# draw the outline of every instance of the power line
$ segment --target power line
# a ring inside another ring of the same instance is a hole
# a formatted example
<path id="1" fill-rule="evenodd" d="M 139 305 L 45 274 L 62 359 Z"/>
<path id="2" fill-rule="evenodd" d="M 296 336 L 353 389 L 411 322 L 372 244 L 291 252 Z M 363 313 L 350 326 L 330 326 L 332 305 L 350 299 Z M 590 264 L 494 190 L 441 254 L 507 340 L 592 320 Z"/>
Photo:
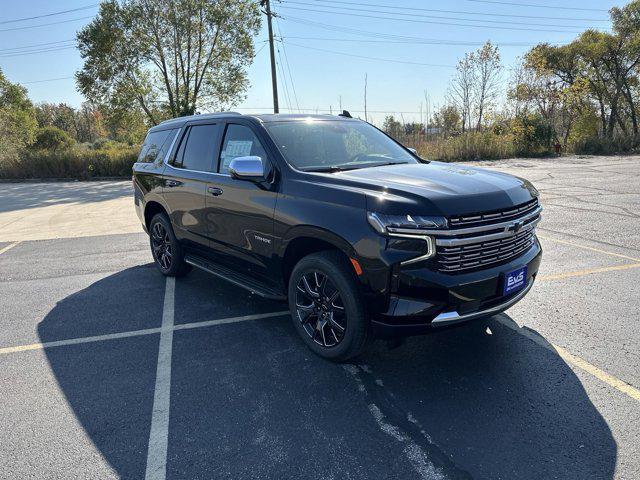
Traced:
<path id="1" fill-rule="evenodd" d="M 453 65 L 433 64 L 400 60 L 383 58 L 360 55 L 347 53 L 301 45 L 289 42 L 289 45 L 301 48 L 339 55 L 370 60 L 381 61 L 393 63 L 405 64 L 421 66 L 435 67 L 450 68 L 455 68 L 455 66 Z"/>
<path id="2" fill-rule="evenodd" d="M 72 9 L 54 12 L 30 17 L 26 17 L 15 19 L 0 21 L 0 24 L 16 23 L 18 22 L 42 18 L 54 16 L 84 10 L 94 8 L 100 5 L 98 4 L 89 5 Z"/>
<path id="3" fill-rule="evenodd" d="M 419 111 L 376 110 L 367 109 L 367 113 L 392 114 L 419 114 Z M 305 108 L 295 109 L 291 108 L 281 107 L 282 110 L 298 110 L 304 112 L 314 112 L 318 111 L 323 112 L 330 112 L 330 109 L 316 108 Z M 273 107 L 233 107 L 234 110 L 251 110 L 255 111 L 264 110 L 271 110 Z M 356 113 L 364 113 L 364 110 L 357 110 L 348 108 L 349 112 Z"/>
<path id="4" fill-rule="evenodd" d="M 94 17 L 92 16 L 83 16 L 85 17 L 80 17 L 72 19 L 61 21 L 42 24 L 27 26 L 17 27 L 6 29 L 0 30 L 0 32 L 4 32 L 22 30 L 33 28 L 43 27 L 48 26 L 61 24 L 68 23 L 81 20 L 85 20 Z"/>
<path id="5" fill-rule="evenodd" d="M 283 66 L 282 56 L 280 50 L 281 49 L 276 45 L 276 50 L 278 58 L 277 65 L 279 69 L 280 74 L 280 78 L 282 79 L 281 83 L 284 88 L 284 94 L 287 105 L 290 110 L 291 108 L 291 98 L 289 92 L 289 88 Z"/>
<path id="6" fill-rule="evenodd" d="M 351 34 L 376 38 L 395 40 L 409 40 L 418 42 L 418 43 L 425 40 L 435 42 L 443 41 L 439 39 L 424 38 L 420 37 L 406 36 L 391 34 L 387 34 L 380 32 L 374 32 L 366 30 L 362 30 L 349 27 L 338 26 L 304 19 L 287 15 L 286 20 L 290 22 L 317 27 L 327 30 Z M 477 44 L 484 44 L 485 40 L 481 42 L 473 42 Z M 458 44 L 450 41 L 446 40 L 443 42 L 448 42 L 452 44 Z M 462 41 L 460 45 L 465 45 Z"/>
<path id="7" fill-rule="evenodd" d="M 318 13 L 325 13 L 335 15 L 340 15 L 365 18 L 370 18 L 405 22 L 442 25 L 451 26 L 466 27 L 487 28 L 504 30 L 527 31 L 554 33 L 571 33 L 578 34 L 582 31 L 570 30 L 535 29 L 518 27 L 508 27 L 489 25 L 465 24 L 449 22 L 441 22 L 430 20 L 420 20 L 405 18 L 395 18 L 393 17 L 351 13 L 321 10 L 297 7 L 288 7 L 283 5 L 278 8 L 300 11 L 304 11 Z"/>
<path id="8" fill-rule="evenodd" d="M 609 22 L 609 19 L 578 18 L 562 17 L 556 17 L 512 14 L 493 13 L 466 11 L 448 10 L 412 7 L 384 4 L 356 2 L 347 2 L 335 0 L 316 0 L 316 2 L 339 4 L 354 6 L 382 7 L 384 8 L 411 11 L 421 11 L 441 13 L 461 14 L 496 17 L 521 18 L 526 18 L 546 20 L 558 20 L 581 21 Z"/>
<path id="9" fill-rule="evenodd" d="M 75 39 L 70 39 L 68 40 L 54 41 L 35 44 L 25 45 L 14 47 L 0 49 L 0 52 L 19 51 L 25 49 L 30 49 L 35 47 L 52 46 L 58 44 L 62 44 L 66 43 L 75 42 Z"/>
<path id="10" fill-rule="evenodd" d="M 278 30 L 278 33 L 280 37 L 283 53 L 284 56 L 292 91 L 296 105 L 299 109 L 299 104 L 297 95 L 291 70 L 286 51 L 286 48 L 284 40 L 282 37 L 282 33 L 278 19 L 276 15 L 275 20 L 276 26 Z"/>
<path id="11" fill-rule="evenodd" d="M 541 8 L 561 10 L 576 11 L 586 11 L 607 12 L 607 9 L 584 8 L 578 7 L 564 7 L 547 5 L 518 3 L 512 2 L 493 0 L 462 0 L 464 1 L 476 3 L 491 4 L 505 5 L 521 7 L 526 7 Z"/>
<path id="12" fill-rule="evenodd" d="M 404 16 L 433 19 L 449 20 L 471 22 L 479 22 L 506 25 L 521 25 L 549 27 L 559 27 L 563 28 L 567 27 L 578 28 L 589 28 L 584 26 L 575 25 L 540 23 L 512 21 L 466 18 L 431 15 L 427 15 L 416 13 L 392 12 L 382 10 L 355 8 L 343 6 L 323 5 L 319 5 L 316 3 L 312 3 L 290 0 L 285 3 L 291 4 L 342 10 L 370 13 L 378 13 L 388 15 Z"/>
<path id="13" fill-rule="evenodd" d="M 73 79 L 76 77 L 72 76 L 69 76 L 65 77 L 61 77 L 46 79 L 22 82 L 17 82 L 20 84 L 33 84 L 49 82 L 63 80 Z"/>
<path id="14" fill-rule="evenodd" d="M 10 53 L 0 54 L 0 58 L 12 57 L 28 55 L 35 54 L 43 53 L 54 52 L 72 49 L 77 48 L 72 45 L 70 46 L 62 46 L 26 51 L 16 52 Z"/>
<path id="15" fill-rule="evenodd" d="M 414 40 L 391 40 L 349 39 L 345 38 L 317 37 L 293 36 L 279 37 L 283 39 L 306 40 L 331 41 L 348 42 L 378 43 L 387 44 L 393 43 L 404 44 L 417 44 L 434 45 L 457 46 L 483 46 L 487 41 L 475 42 L 460 42 L 440 40 L 421 39 L 417 38 Z M 495 45 L 502 47 L 532 47 L 538 45 L 531 43 L 516 42 L 504 43 L 496 42 Z"/>

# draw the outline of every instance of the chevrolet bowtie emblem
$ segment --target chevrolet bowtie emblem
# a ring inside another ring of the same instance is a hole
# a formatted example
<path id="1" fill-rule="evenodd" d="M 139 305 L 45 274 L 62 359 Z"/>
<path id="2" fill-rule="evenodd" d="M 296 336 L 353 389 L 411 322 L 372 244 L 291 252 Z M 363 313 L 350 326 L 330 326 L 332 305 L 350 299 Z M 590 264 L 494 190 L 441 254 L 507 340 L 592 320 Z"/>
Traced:
<path id="1" fill-rule="evenodd" d="M 524 225 L 524 221 L 520 221 L 512 223 L 505 227 L 505 232 L 517 233 L 518 232 L 522 229 Z"/>

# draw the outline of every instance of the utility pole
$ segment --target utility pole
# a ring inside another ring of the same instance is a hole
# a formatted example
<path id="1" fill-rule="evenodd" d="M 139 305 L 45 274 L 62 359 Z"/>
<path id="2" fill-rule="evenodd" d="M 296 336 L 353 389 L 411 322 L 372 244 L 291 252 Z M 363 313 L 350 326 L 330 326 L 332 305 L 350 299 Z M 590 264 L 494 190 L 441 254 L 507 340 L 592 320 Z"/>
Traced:
<path id="1" fill-rule="evenodd" d="M 368 122 L 367 109 L 367 73 L 365 73 L 364 84 L 364 109 L 365 121 Z"/>
<path id="2" fill-rule="evenodd" d="M 272 17 L 273 15 L 270 8 L 270 0 L 261 0 L 261 4 L 265 9 L 264 13 L 266 14 L 267 18 L 270 54 L 272 85 L 273 95 L 273 105 L 274 113 L 279 113 L 278 94 L 277 85 L 276 68 L 274 48 L 274 42 L 272 24 Z"/>

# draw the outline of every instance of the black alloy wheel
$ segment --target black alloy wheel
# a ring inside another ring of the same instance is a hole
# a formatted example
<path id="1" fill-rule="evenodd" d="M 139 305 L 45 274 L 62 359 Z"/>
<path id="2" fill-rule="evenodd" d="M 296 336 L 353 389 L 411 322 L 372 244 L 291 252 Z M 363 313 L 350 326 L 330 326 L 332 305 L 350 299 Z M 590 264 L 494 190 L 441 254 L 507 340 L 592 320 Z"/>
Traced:
<path id="1" fill-rule="evenodd" d="M 337 250 L 328 250 L 311 254 L 301 259 L 295 266 L 289 278 L 288 291 L 289 306 L 294 326 L 304 342 L 314 353 L 326 359 L 339 362 L 348 360 L 362 353 L 371 337 L 371 324 L 359 286 L 357 277 L 349 260 L 343 253 Z"/>
<path id="2" fill-rule="evenodd" d="M 337 345 L 343 340 L 347 326 L 346 312 L 339 291 L 327 275 L 318 271 L 314 271 L 302 275 L 296 287 L 296 309 L 297 317 L 306 333 L 316 343 L 324 347 L 333 347 Z"/>
<path id="3" fill-rule="evenodd" d="M 171 269 L 173 258 L 171 246 L 171 240 L 168 232 L 164 225 L 160 222 L 156 222 L 153 226 L 151 233 L 151 239 L 153 255 L 156 260 L 162 269 L 168 271 Z"/>
<path id="4" fill-rule="evenodd" d="M 150 239 L 150 245 L 155 263 L 157 267 L 163 275 L 170 276 L 182 276 L 186 274 L 191 270 L 191 266 L 184 261 L 184 253 L 182 248 L 174 233 L 170 220 L 165 214 L 159 213 L 154 216 L 150 222 L 148 228 Z"/>

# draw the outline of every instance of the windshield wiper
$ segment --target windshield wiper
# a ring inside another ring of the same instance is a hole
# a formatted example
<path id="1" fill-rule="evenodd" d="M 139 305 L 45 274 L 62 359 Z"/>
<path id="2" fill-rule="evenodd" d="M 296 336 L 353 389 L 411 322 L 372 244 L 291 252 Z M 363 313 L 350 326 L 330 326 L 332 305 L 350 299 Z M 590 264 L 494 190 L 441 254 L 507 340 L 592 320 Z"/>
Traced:
<path id="1" fill-rule="evenodd" d="M 352 165 L 346 166 L 337 165 L 333 166 L 314 167 L 302 169 L 303 171 L 308 172 L 328 172 L 328 173 L 344 171 L 348 170 L 352 170 L 359 167 L 350 166 Z"/>
<path id="2" fill-rule="evenodd" d="M 308 172 L 328 172 L 328 173 L 360 169 L 365 168 L 382 166 L 391 165 L 408 164 L 410 162 L 367 162 L 365 163 L 353 163 L 329 166 L 314 167 L 303 169 L 303 171 Z"/>

